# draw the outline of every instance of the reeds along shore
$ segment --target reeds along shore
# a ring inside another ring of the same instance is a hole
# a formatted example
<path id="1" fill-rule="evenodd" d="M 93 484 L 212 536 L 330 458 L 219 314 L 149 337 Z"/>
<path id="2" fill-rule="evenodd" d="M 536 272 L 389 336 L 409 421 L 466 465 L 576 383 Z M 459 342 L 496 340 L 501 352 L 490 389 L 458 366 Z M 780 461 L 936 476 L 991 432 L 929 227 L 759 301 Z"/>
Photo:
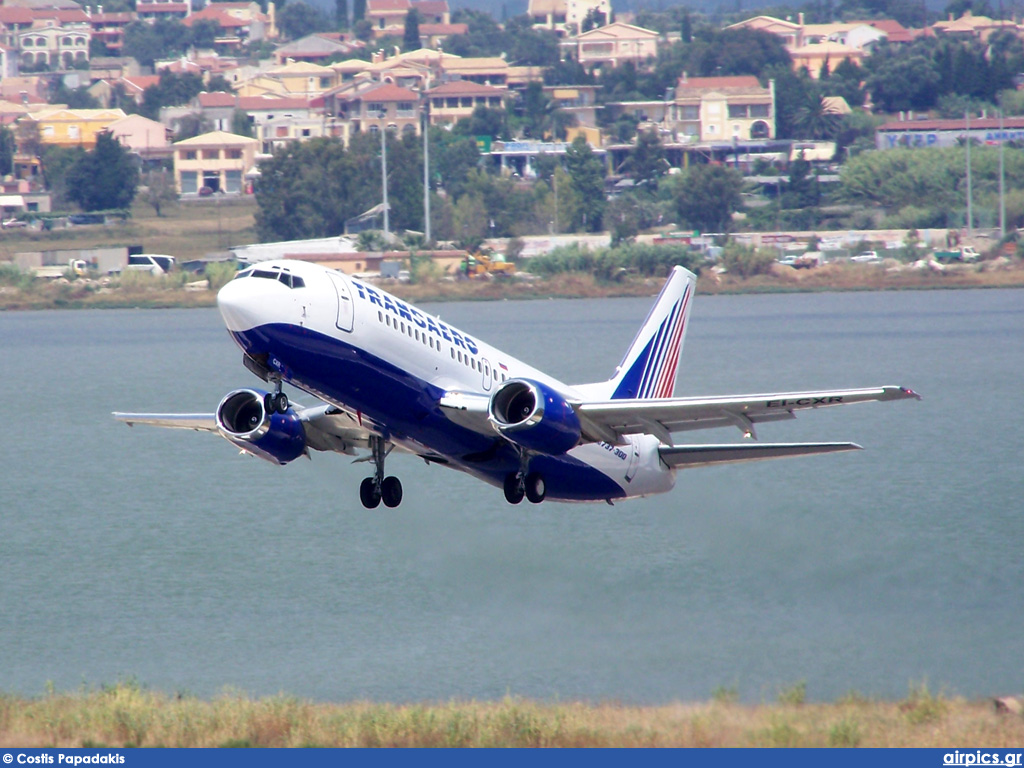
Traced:
<path id="1" fill-rule="evenodd" d="M 496 747 L 959 747 L 970 746 L 1024 750 L 1024 716 L 997 710 L 992 701 L 972 701 L 931 694 L 925 686 L 914 687 L 905 699 L 893 702 L 869 700 L 854 694 L 829 704 L 805 703 L 802 684 L 780 693 L 774 704 L 740 705 L 728 690 L 709 703 L 635 707 L 612 704 L 540 703 L 510 697 L 498 702 L 460 702 L 414 705 L 316 703 L 286 696 L 254 699 L 230 692 L 211 699 L 156 693 L 129 682 L 72 694 L 51 693 L 39 698 L 0 695 L 0 748 L 65 747 Z"/>

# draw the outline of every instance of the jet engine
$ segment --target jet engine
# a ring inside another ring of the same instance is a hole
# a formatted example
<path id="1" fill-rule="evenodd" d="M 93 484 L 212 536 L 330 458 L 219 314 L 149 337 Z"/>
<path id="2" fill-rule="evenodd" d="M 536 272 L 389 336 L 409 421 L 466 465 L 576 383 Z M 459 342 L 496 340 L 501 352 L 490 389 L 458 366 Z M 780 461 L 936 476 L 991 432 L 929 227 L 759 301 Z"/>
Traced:
<path id="1" fill-rule="evenodd" d="M 216 410 L 216 422 L 222 436 L 243 450 L 275 464 L 283 465 L 302 455 L 306 449 L 305 431 L 301 420 L 291 407 L 284 413 L 269 413 L 264 405 L 266 392 L 250 389 L 241 389 L 230 392 L 221 401 Z"/>
<path id="2" fill-rule="evenodd" d="M 562 454 L 576 446 L 581 436 L 581 426 L 576 414 L 560 393 L 539 382 L 523 379 L 512 379 L 503 383 L 493 394 L 488 405 L 489 422 L 506 438 L 530 450 L 550 455 Z"/>

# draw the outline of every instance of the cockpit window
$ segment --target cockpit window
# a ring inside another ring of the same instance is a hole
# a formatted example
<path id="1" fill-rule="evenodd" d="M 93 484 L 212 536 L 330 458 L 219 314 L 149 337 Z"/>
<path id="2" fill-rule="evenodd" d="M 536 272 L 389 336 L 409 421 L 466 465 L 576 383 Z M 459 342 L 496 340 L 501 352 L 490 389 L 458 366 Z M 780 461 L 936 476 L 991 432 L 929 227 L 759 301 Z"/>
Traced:
<path id="1" fill-rule="evenodd" d="M 292 275 L 289 271 L 278 268 L 268 269 L 249 268 L 237 274 L 234 279 L 238 279 L 250 277 L 268 279 L 278 281 L 290 288 L 305 288 L 304 279 L 296 275 Z"/>

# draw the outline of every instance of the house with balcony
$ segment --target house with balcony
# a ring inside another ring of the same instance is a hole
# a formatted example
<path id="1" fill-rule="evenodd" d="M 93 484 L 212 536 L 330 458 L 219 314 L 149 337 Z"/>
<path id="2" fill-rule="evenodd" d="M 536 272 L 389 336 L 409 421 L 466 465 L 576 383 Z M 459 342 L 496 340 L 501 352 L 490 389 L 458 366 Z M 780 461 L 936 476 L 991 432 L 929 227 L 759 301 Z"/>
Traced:
<path id="1" fill-rule="evenodd" d="M 677 83 L 675 98 L 671 105 L 668 118 L 670 126 L 678 136 L 701 142 L 723 142 L 772 139 L 775 135 L 775 104 L 774 81 L 769 81 L 768 87 L 762 87 L 755 76 L 740 76 L 691 78 L 684 73 Z"/>
<path id="2" fill-rule="evenodd" d="M 183 2 L 176 0 L 141 0 L 136 3 L 136 15 L 139 20 L 153 22 L 160 18 L 182 20 L 191 15 L 191 3 L 187 1 Z"/>
<path id="3" fill-rule="evenodd" d="M 91 37 L 91 29 L 87 23 L 75 22 L 62 23 L 59 19 L 37 19 L 30 28 L 13 33 L 14 47 L 19 52 L 20 68 L 24 71 L 36 69 L 65 70 L 85 66 L 89 60 L 89 45 Z"/>
<path id="4" fill-rule="evenodd" d="M 31 112 L 18 120 L 18 124 L 29 122 L 38 125 L 40 139 L 43 144 L 64 147 L 80 147 L 89 151 L 95 147 L 96 137 L 99 133 L 109 130 L 111 124 L 124 118 L 126 114 L 120 109 L 69 109 L 58 105 L 47 109 Z"/>
<path id="5" fill-rule="evenodd" d="M 96 12 L 86 9 L 93 39 L 102 43 L 112 56 L 118 56 L 123 46 L 125 29 L 134 19 L 133 14 L 127 12 L 105 13 L 101 11 Z"/>
<path id="6" fill-rule="evenodd" d="M 568 45 L 574 49 L 576 61 L 589 72 L 606 66 L 614 67 L 627 62 L 638 64 L 653 59 L 657 54 L 657 43 L 659 36 L 658 32 L 624 23 L 617 22 L 577 35 L 573 40 L 574 45 L 567 41 Z"/>
<path id="7" fill-rule="evenodd" d="M 333 116 L 349 123 L 351 132 L 365 132 L 376 133 L 384 129 L 399 132 L 404 135 L 409 134 L 420 135 L 420 97 L 417 92 L 389 83 L 385 83 L 362 89 L 354 89 L 344 94 L 337 94 L 332 103 L 336 112 Z"/>
<path id="8" fill-rule="evenodd" d="M 575 34 L 581 29 L 588 14 L 595 13 L 603 14 L 605 20 L 611 19 L 612 12 L 610 0 L 529 0 L 527 13 L 531 18 L 534 28 L 553 31 L 560 36 L 568 34 Z"/>
<path id="9" fill-rule="evenodd" d="M 420 24 L 450 25 L 450 13 L 447 0 L 367 0 L 366 5 L 365 19 L 372 25 L 374 37 L 403 36 L 406 18 L 410 10 L 416 9 Z"/>
<path id="10" fill-rule="evenodd" d="M 255 159 L 259 142 L 255 139 L 219 131 L 215 131 L 174 143 L 173 148 L 174 175 L 177 189 L 181 195 L 196 195 L 204 188 L 223 193 L 237 195 L 245 192 L 245 177 L 255 166 Z"/>
<path id="11" fill-rule="evenodd" d="M 431 125 L 453 124 L 464 118 L 469 118 L 477 107 L 484 107 L 492 109 L 502 109 L 508 92 L 507 89 L 460 80 L 444 83 L 426 92 L 430 107 L 429 116 Z"/>

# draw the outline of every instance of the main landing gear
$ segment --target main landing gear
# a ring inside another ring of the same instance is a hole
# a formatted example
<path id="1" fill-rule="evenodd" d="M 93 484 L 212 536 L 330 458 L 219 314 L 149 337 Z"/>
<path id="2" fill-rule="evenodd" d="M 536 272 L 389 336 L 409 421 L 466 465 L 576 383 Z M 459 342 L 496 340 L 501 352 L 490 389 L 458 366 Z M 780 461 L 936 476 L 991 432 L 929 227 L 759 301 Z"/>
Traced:
<path id="1" fill-rule="evenodd" d="M 402 502 L 403 492 L 400 480 L 393 476 L 384 477 L 384 463 L 390 449 L 386 447 L 385 439 L 373 435 L 369 440 L 375 469 L 374 476 L 366 478 L 360 484 L 360 499 L 364 507 L 371 509 L 378 507 L 381 501 L 389 508 L 397 507 Z"/>
<path id="2" fill-rule="evenodd" d="M 529 456 L 524 450 L 520 456 L 520 471 L 508 473 L 504 480 L 503 489 L 506 500 L 511 504 L 519 504 L 525 498 L 532 503 L 537 504 L 543 501 L 546 495 L 546 484 L 542 474 L 535 471 L 529 471 Z"/>
<path id="3" fill-rule="evenodd" d="M 288 397 L 282 390 L 282 380 L 278 377 L 273 380 L 275 387 L 275 391 L 271 393 L 267 393 L 264 398 L 264 405 L 265 409 L 268 414 L 278 413 L 282 414 L 286 413 L 290 405 Z"/>

